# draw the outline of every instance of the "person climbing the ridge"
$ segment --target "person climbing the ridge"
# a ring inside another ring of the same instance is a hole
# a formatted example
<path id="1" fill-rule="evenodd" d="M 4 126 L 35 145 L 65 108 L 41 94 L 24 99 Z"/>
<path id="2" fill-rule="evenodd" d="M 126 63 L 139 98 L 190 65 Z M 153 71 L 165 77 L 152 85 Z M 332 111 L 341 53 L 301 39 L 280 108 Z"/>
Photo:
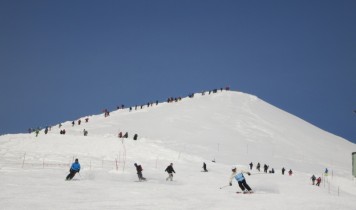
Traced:
<path id="1" fill-rule="evenodd" d="M 207 167 L 205 162 L 203 162 L 203 172 L 208 172 Z"/>
<path id="2" fill-rule="evenodd" d="M 312 185 L 316 184 L 315 183 L 316 178 L 315 175 L 312 175 L 311 179 L 312 181 Z"/>
<path id="3" fill-rule="evenodd" d="M 257 170 L 260 171 L 260 164 L 259 161 L 256 167 Z"/>
<path id="4" fill-rule="evenodd" d="M 321 181 L 321 177 L 319 177 L 315 180 L 317 181 L 316 186 L 320 186 Z"/>
<path id="5" fill-rule="evenodd" d="M 291 169 L 288 171 L 289 176 L 291 176 L 293 173 Z"/>

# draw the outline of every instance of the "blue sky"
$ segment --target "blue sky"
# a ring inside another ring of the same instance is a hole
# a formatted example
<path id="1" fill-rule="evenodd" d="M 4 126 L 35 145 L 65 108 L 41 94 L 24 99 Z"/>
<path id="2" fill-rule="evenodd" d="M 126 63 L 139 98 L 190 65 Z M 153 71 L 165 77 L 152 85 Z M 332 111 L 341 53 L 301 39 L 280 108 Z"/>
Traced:
<path id="1" fill-rule="evenodd" d="M 0 0 L 0 90 L 0 134 L 26 132 L 28 128 L 55 124 L 69 120 L 74 120 L 82 116 L 100 113 L 105 108 L 112 110 L 119 104 L 132 105 L 146 103 L 152 100 L 165 100 L 170 96 L 185 96 L 189 93 L 229 86 L 233 89 L 256 95 L 262 99 L 323 129 L 356 143 L 356 114 L 352 112 L 356 107 L 356 1 L 282 1 L 206 1 L 147 1 L 143 0 L 129 1 L 52 1 L 38 0 L 34 1 Z"/>

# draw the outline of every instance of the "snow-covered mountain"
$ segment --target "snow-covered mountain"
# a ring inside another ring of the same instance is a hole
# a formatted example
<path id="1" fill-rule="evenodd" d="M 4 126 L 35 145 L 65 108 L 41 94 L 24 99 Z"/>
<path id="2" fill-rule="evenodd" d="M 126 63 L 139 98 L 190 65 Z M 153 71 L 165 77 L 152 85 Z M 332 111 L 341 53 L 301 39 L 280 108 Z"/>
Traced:
<path id="1" fill-rule="evenodd" d="M 46 135 L 42 129 L 37 138 L 35 133 L 29 134 L 5 135 L 0 137 L 0 191 L 0 209 L 236 209 L 240 208 L 265 209 L 356 209 L 356 184 L 351 175 L 351 153 L 356 151 L 356 145 L 344 139 L 324 131 L 249 94 L 231 91 L 218 91 L 218 93 L 195 94 L 193 98 L 184 98 L 176 102 L 140 106 L 131 110 L 127 108 L 111 112 L 107 118 L 102 115 L 84 116 L 79 126 L 76 118 L 74 127 L 71 120 L 52 127 Z M 219 188 L 228 184 L 232 164 L 247 168 L 250 162 L 266 164 L 275 170 L 275 174 L 260 173 L 254 167 L 247 181 L 256 193 L 252 195 L 235 194 L 239 189 L 236 182 L 232 187 Z M 74 158 L 78 158 L 83 168 L 75 179 L 81 181 L 65 182 L 64 179 Z M 139 162 L 144 168 L 143 174 L 149 181 L 136 183 L 137 177 L 133 163 Z M 173 182 L 165 182 L 166 174 L 164 170 L 169 163 L 174 163 L 176 173 Z M 320 187 L 312 186 L 310 179 L 312 174 L 324 178 Z M 281 167 L 294 170 L 293 176 L 281 175 Z M 209 173 L 201 173 L 203 161 L 207 163 Z M 118 138 L 118 132 L 128 132 L 129 138 Z M 323 177 L 324 168 L 329 168 L 329 176 Z M 59 134 L 62 129 L 67 130 L 65 135 Z M 138 140 L 133 140 L 133 134 L 138 134 Z M 88 131 L 88 136 L 83 135 L 83 129 Z M 84 118 L 90 118 L 87 123 Z"/>

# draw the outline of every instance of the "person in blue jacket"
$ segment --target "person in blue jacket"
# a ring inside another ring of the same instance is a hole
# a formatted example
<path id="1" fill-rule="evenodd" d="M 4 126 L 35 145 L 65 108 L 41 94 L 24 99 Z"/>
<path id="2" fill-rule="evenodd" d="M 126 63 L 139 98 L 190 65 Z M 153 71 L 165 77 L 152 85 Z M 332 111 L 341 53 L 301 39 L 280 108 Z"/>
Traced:
<path id="1" fill-rule="evenodd" d="M 232 185 L 232 180 L 235 178 L 238 183 L 239 186 L 243 193 L 253 193 L 252 189 L 249 186 L 246 182 L 246 180 L 243 174 L 245 173 L 249 175 L 251 175 L 250 172 L 244 170 L 239 168 L 238 170 L 234 165 L 232 168 L 232 173 L 230 177 L 229 184 L 231 187 Z"/>
<path id="2" fill-rule="evenodd" d="M 67 175 L 66 180 L 71 180 L 75 175 L 75 174 L 80 172 L 80 167 L 81 169 L 78 159 L 75 159 L 75 161 L 71 166 L 70 170 L 68 171 L 71 172 Z"/>

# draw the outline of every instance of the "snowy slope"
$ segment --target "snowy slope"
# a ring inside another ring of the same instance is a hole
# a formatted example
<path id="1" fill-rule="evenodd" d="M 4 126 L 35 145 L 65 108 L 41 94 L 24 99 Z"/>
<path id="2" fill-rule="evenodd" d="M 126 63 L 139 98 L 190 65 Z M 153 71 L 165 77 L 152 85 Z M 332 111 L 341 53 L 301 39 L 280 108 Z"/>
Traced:
<path id="1" fill-rule="evenodd" d="M 251 95 L 239 92 L 227 91 L 219 92 L 215 94 L 196 94 L 194 98 L 183 98 L 180 102 L 163 103 L 130 111 L 126 109 L 113 112 L 106 118 L 102 115 L 89 116 L 89 122 L 85 124 L 83 116 L 81 125 L 72 126 L 70 121 L 63 123 L 61 128 L 56 124 L 46 136 L 42 130 L 37 138 L 34 133 L 0 136 L 0 189 L 0 209 L 166 209 L 233 209 L 242 208 L 265 209 L 356 209 L 356 184 L 351 177 L 351 152 L 356 151 L 356 145 L 346 140 L 326 132 Z M 252 175 L 246 179 L 256 193 L 252 195 L 239 195 L 234 192 L 239 190 L 236 182 L 232 187 L 218 188 L 228 183 L 231 165 L 239 165 L 246 167 L 251 162 L 269 165 L 276 170 L 276 174 L 261 174 L 253 168 Z M 67 182 L 63 181 L 68 171 L 69 165 L 77 156 L 83 167 L 80 175 L 76 175 L 77 182 Z M 331 172 L 319 188 L 311 185 L 309 180 L 311 175 L 321 176 L 326 166 Z M 165 166 L 173 162 L 177 173 L 173 182 L 166 182 Z M 147 182 L 136 182 L 135 162 L 142 164 Z M 294 170 L 294 176 L 280 175 L 281 167 Z M 117 136 L 120 131 L 129 133 L 129 139 L 119 139 Z M 207 162 L 209 173 L 201 173 L 202 162 Z M 138 141 L 131 140 L 135 132 L 139 137 Z M 60 129 L 66 129 L 66 135 L 59 135 Z M 83 128 L 89 131 L 89 136 L 83 136 Z"/>

